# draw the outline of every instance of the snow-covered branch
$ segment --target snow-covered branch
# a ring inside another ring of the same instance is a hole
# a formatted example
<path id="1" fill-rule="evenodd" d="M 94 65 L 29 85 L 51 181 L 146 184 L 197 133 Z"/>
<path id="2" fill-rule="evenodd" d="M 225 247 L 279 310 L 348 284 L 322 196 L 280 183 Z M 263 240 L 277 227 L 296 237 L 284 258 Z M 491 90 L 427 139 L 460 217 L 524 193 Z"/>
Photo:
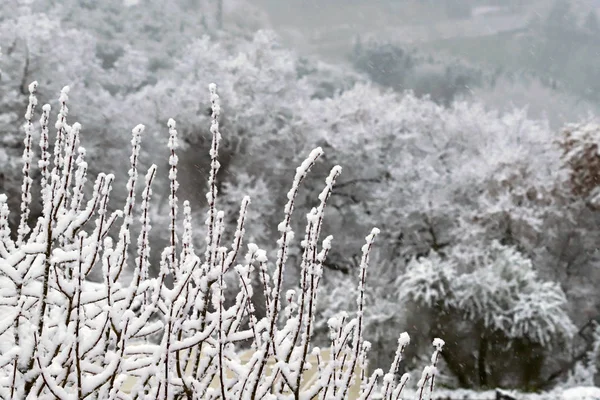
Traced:
<path id="1" fill-rule="evenodd" d="M 68 86 L 61 91 L 53 153 L 51 161 L 48 128 L 51 106 L 42 106 L 39 162 L 43 213 L 37 221 L 29 221 L 31 200 L 35 97 L 36 83 L 32 83 L 26 117 L 21 220 L 13 242 L 9 229 L 7 196 L 0 194 L 0 397 L 7 399 L 286 399 L 320 399 L 373 398 L 378 391 L 378 379 L 384 374 L 378 369 L 369 376 L 367 354 L 370 344 L 364 340 L 364 313 L 369 257 L 379 229 L 374 229 L 367 237 L 359 270 L 356 315 L 344 314 L 330 320 L 331 346 L 328 350 L 313 347 L 311 342 L 323 264 L 332 244 L 332 237 L 320 238 L 326 204 L 342 168 L 334 166 L 314 209 L 308 214 L 297 297 L 292 291 L 282 298 L 283 278 L 294 237 L 291 221 L 298 189 L 323 151 L 320 147 L 312 151 L 296 172 L 279 227 L 278 251 L 270 262 L 267 252 L 251 242 L 243 246 L 245 226 L 251 207 L 248 196 L 242 202 L 230 247 L 224 244 L 226 228 L 224 211 L 218 209 L 217 185 L 220 105 L 216 85 L 210 85 L 212 109 L 209 185 L 204 256 L 196 254 L 193 237 L 192 212 L 189 202 L 183 202 L 183 217 L 178 214 L 177 135 L 175 120 L 169 120 L 169 208 L 168 245 L 161 252 L 161 265 L 158 277 L 150 277 L 150 240 L 153 181 L 159 172 L 154 164 L 146 172 L 140 206 L 135 203 L 143 125 L 133 128 L 127 196 L 123 208 L 110 214 L 109 205 L 114 175 L 99 173 L 86 200 L 88 172 L 84 149 L 79 146 L 81 125 L 68 123 Z M 393 382 L 409 335 L 403 333 L 391 371 L 383 377 L 382 393 L 386 399 L 399 399 L 407 378 Z M 443 341 L 435 340 L 436 352 L 419 387 L 432 390 L 435 368 Z M 256 312 L 253 279 L 256 273 L 263 287 L 266 316 L 260 319 Z M 238 278 L 239 290 L 233 302 L 225 298 L 228 273 Z M 92 270 L 102 270 L 102 284 L 85 281 Z M 307 370 L 316 369 L 316 378 L 307 379 Z M 127 257 L 133 245 L 137 250 L 132 260 Z M 131 244 L 133 231 L 138 232 L 137 244 Z M 279 313 L 286 300 L 285 313 Z"/>

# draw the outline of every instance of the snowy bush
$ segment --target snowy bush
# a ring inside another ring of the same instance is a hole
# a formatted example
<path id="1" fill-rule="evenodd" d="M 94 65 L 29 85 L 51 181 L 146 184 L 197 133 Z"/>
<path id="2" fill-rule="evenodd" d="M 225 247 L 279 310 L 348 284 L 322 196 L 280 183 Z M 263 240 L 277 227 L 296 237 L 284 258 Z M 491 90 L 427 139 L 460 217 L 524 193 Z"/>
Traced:
<path id="1" fill-rule="evenodd" d="M 389 374 L 377 369 L 367 376 L 369 343 L 364 339 L 364 310 L 369 257 L 378 229 L 374 229 L 366 238 L 358 271 L 357 310 L 353 317 L 346 313 L 329 318 L 331 348 L 325 352 L 311 345 L 318 288 L 332 237 L 320 239 L 325 207 L 341 169 L 338 165 L 331 170 L 316 205 L 306 217 L 306 230 L 302 246 L 299 292 L 282 294 L 282 281 L 294 235 L 290 225 L 299 186 L 323 152 L 321 148 L 315 148 L 296 171 L 279 230 L 278 251 L 273 258 L 252 242 L 242 249 L 250 199 L 243 198 L 230 248 L 223 242 L 226 216 L 218 207 L 217 186 L 220 104 L 214 83 L 210 87 L 212 106 L 210 164 L 208 183 L 205 247 L 202 252 L 194 247 L 190 204 L 178 202 L 177 157 L 178 140 L 175 120 L 169 119 L 169 223 L 159 227 L 168 234 L 170 244 L 161 251 L 160 271 L 155 278 L 149 275 L 152 185 L 158 171 L 153 164 L 142 180 L 139 169 L 143 124 L 133 128 L 127 187 L 128 195 L 121 210 L 107 211 L 115 175 L 101 173 L 96 177 L 90 197 L 86 198 L 86 186 L 89 176 L 85 149 L 80 146 L 80 123 L 68 124 L 68 86 L 62 90 L 53 149 L 49 138 L 50 104 L 43 105 L 39 133 L 34 122 L 37 82 L 29 85 L 30 97 L 26 114 L 20 223 L 12 237 L 8 223 L 9 209 L 5 194 L 0 199 L 0 397 L 8 399 L 174 399 L 256 399 L 269 398 L 319 399 L 371 398 L 377 393 L 388 399 L 399 399 L 408 379 L 406 375 L 396 382 L 396 370 L 410 338 L 402 333 Z M 30 222 L 30 207 L 36 194 L 32 191 L 35 137 L 39 136 L 42 217 Z M 431 364 L 425 368 L 417 387 L 418 398 L 426 398 L 433 389 L 437 364 L 444 342 L 435 338 Z M 263 288 L 266 316 L 257 319 L 252 280 L 257 275 Z M 239 284 L 236 299 L 225 299 L 226 282 L 230 282 L 233 275 Z M 102 284 L 87 283 L 86 278 L 93 269 L 101 269 Z M 317 378 L 306 382 L 303 373 L 312 368 L 317 370 Z M 136 241 L 131 237 L 135 225 L 140 233 Z M 130 247 L 138 250 L 135 257 L 128 256 Z M 136 198 L 140 184 L 143 188 L 140 199 Z"/>
<path id="2" fill-rule="evenodd" d="M 540 383 L 545 355 L 568 346 L 576 331 L 567 311 L 567 299 L 559 284 L 541 280 L 529 260 L 513 248 L 493 241 L 488 247 L 479 254 L 474 255 L 454 254 L 446 260 L 433 252 L 430 256 L 410 261 L 405 274 L 398 278 L 398 294 L 403 303 L 413 303 L 420 311 L 420 319 L 426 312 L 431 323 L 429 330 L 434 335 L 445 333 L 450 339 L 451 332 L 458 332 L 461 323 L 470 326 L 469 331 L 450 345 L 452 349 L 445 360 L 462 385 L 477 385 L 484 388 L 519 383 L 525 387 L 534 387 Z M 460 349 L 461 341 L 471 342 L 475 350 L 475 361 L 470 353 L 464 362 L 456 362 Z M 515 355 L 519 357 L 519 366 L 514 361 Z"/>

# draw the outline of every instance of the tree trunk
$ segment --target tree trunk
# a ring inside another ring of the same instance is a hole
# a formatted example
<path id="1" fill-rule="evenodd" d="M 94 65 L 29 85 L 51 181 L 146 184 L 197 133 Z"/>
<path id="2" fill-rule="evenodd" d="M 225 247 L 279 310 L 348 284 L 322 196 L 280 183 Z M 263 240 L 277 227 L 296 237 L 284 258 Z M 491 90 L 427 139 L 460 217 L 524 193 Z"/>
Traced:
<path id="1" fill-rule="evenodd" d="M 441 354 L 448 368 L 457 379 L 461 388 L 467 388 L 471 387 L 469 380 L 466 375 L 464 370 L 461 366 L 461 363 L 457 360 L 453 358 L 453 356 L 446 351 L 443 351 Z"/>
<path id="2" fill-rule="evenodd" d="M 486 361 L 488 342 L 487 337 L 483 333 L 479 344 L 477 365 L 478 365 L 479 384 L 481 388 L 486 388 L 488 384 L 487 374 L 486 367 Z"/>

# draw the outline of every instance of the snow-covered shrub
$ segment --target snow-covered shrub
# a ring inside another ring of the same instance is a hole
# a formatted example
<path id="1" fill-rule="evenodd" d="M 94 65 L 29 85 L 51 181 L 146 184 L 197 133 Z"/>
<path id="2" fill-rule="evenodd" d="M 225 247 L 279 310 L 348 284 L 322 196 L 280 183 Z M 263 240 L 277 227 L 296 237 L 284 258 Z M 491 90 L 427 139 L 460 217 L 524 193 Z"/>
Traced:
<path id="1" fill-rule="evenodd" d="M 529 260 L 513 248 L 493 241 L 478 255 L 467 257 L 463 254 L 453 254 L 447 260 L 434 253 L 409 263 L 405 274 L 398 278 L 398 294 L 401 302 L 413 304 L 420 312 L 420 320 L 425 314 L 430 322 L 429 331 L 434 335 L 444 334 L 455 339 L 449 346 L 453 348 L 446 360 L 450 369 L 460 379 L 467 379 L 463 384 L 485 387 L 518 383 L 526 387 L 535 387 L 541 376 L 545 356 L 563 348 L 577 332 L 567 312 L 567 298 L 558 283 L 541 280 Z M 460 352 L 461 341 L 471 342 L 476 354 L 476 360 L 469 354 L 460 364 L 456 362 Z M 449 336 L 454 332 L 462 331 L 460 324 L 471 326 L 464 336 Z M 520 359 L 518 367 L 513 359 L 517 354 Z M 477 371 L 477 377 L 468 371 Z M 521 367 L 523 375 L 519 376 Z"/>
<path id="2" fill-rule="evenodd" d="M 393 364 L 386 375 L 378 368 L 368 377 L 368 342 L 364 340 L 366 277 L 372 245 L 379 231 L 375 229 L 367 236 L 360 262 L 355 316 L 346 313 L 329 318 L 331 348 L 325 352 L 311 345 L 318 291 L 325 259 L 331 247 L 332 236 L 320 240 L 325 207 L 342 167 L 333 167 L 315 206 L 307 216 L 300 265 L 300 292 L 282 294 L 282 281 L 294 235 L 290 225 L 299 187 L 324 150 L 316 147 L 296 171 L 279 230 L 278 250 L 273 259 L 253 242 L 242 246 L 250 202 L 247 196 L 242 201 L 230 248 L 224 243 L 225 215 L 219 208 L 217 189 L 220 103 L 214 83 L 210 87 L 212 108 L 210 162 L 208 182 L 205 249 L 194 248 L 190 202 L 178 200 L 177 157 L 178 140 L 175 120 L 169 119 L 169 210 L 168 223 L 158 227 L 166 232 L 170 242 L 161 252 L 160 272 L 156 278 L 149 275 L 152 186 L 159 170 L 152 164 L 142 180 L 139 169 L 143 124 L 133 128 L 126 200 L 121 210 L 107 211 L 115 175 L 100 173 L 95 179 L 91 196 L 86 198 L 85 186 L 89 178 L 85 149 L 80 146 L 80 123 L 68 124 L 68 87 L 61 92 L 54 147 L 49 147 L 50 105 L 44 104 L 40 121 L 38 166 L 41 176 L 42 216 L 30 222 L 29 213 L 33 198 L 31 173 L 34 162 L 34 122 L 37 82 L 29 85 L 30 97 L 26 114 L 20 223 L 13 240 L 8 223 L 9 208 L 5 194 L 0 199 L 0 397 L 8 399 L 147 399 L 260 399 L 321 399 L 372 398 L 377 391 L 386 399 L 399 398 L 408 378 L 394 379 L 409 337 L 401 334 Z M 425 368 L 417 387 L 418 398 L 423 399 L 433 390 L 437 364 L 444 342 L 435 338 L 431 364 Z M 266 315 L 257 319 L 251 279 L 257 274 L 262 284 Z M 229 274 L 236 278 L 239 286 L 235 300 L 224 297 Z M 101 269 L 102 284 L 87 283 L 86 278 L 95 267 Z M 305 383 L 304 370 L 317 367 L 317 378 Z M 134 225 L 140 229 L 137 241 L 131 237 Z M 241 357 L 241 349 L 250 349 L 250 357 Z M 129 256 L 128 248 L 136 247 L 136 257 Z M 138 200 L 136 187 L 145 187 Z M 308 365 L 309 355 L 318 365 Z"/>

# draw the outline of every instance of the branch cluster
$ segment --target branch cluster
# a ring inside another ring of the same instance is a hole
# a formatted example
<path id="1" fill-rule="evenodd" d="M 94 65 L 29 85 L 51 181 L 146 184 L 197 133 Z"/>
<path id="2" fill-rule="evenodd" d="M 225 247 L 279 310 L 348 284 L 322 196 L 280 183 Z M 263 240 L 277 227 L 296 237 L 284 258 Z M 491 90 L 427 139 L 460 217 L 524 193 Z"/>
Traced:
<path id="1" fill-rule="evenodd" d="M 366 238 L 359 270 L 357 312 L 352 318 L 347 313 L 330 319 L 331 347 L 327 352 L 311 346 L 318 290 L 332 237 L 321 239 L 324 210 L 342 168 L 333 167 L 315 206 L 308 215 L 303 241 L 299 290 L 282 294 L 282 284 L 290 247 L 295 236 L 290 223 L 300 185 L 324 151 L 317 147 L 296 171 L 279 228 L 278 252 L 272 259 L 254 243 L 242 246 L 250 198 L 242 200 L 232 243 L 224 244 L 225 214 L 219 209 L 216 178 L 219 168 L 219 116 L 221 111 L 216 85 L 209 85 L 212 108 L 210 163 L 204 252 L 200 253 L 194 248 L 192 214 L 189 202 L 183 201 L 183 217 L 179 218 L 176 122 L 169 119 L 169 244 L 162 250 L 159 276 L 149 276 L 152 185 L 158 169 L 152 164 L 142 180 L 138 166 L 144 125 L 133 128 L 127 196 L 122 209 L 109 213 L 108 205 L 115 176 L 101 173 L 96 177 L 90 197 L 84 196 L 89 173 L 85 150 L 80 145 L 80 123 L 68 124 L 68 86 L 62 90 L 52 155 L 49 143 L 50 106 L 44 104 L 40 121 L 39 162 L 43 215 L 34 222 L 30 218 L 35 127 L 32 121 L 35 110 L 37 83 L 32 83 L 26 116 L 21 215 L 17 235 L 10 235 L 7 198 L 0 195 L 0 395 L 4 399 L 315 399 L 371 398 L 379 392 L 387 399 L 399 399 L 408 377 L 394 381 L 402 353 L 409 341 L 407 333 L 401 336 L 394 364 L 385 376 L 380 369 L 367 376 L 369 343 L 363 339 L 367 271 L 371 249 L 379 231 L 375 228 Z M 432 391 L 437 361 L 443 342 L 436 338 L 432 365 L 426 368 L 418 387 L 421 399 Z M 256 274 L 261 282 L 267 312 L 265 318 L 256 318 L 252 280 Z M 234 301 L 225 302 L 226 274 L 236 275 L 240 289 Z M 102 269 L 102 284 L 93 284 L 85 279 L 94 268 Z M 316 369 L 316 379 L 306 379 L 306 370 Z M 135 243 L 131 237 L 133 232 L 140 232 Z M 383 387 L 377 387 L 379 377 L 383 375 Z M 137 186 L 144 186 L 139 200 Z"/>

